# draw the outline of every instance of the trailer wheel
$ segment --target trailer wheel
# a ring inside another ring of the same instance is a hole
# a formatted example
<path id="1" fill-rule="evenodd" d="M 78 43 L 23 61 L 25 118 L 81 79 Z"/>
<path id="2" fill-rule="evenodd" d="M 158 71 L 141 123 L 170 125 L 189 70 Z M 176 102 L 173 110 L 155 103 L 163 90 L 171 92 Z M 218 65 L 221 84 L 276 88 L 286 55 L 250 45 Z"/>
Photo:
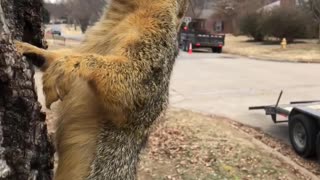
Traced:
<path id="1" fill-rule="evenodd" d="M 213 53 L 217 53 L 218 52 L 216 47 L 213 47 L 212 50 Z"/>
<path id="2" fill-rule="evenodd" d="M 189 50 L 189 46 L 187 42 L 185 41 L 183 41 L 183 51 L 188 52 Z"/>
<path id="3" fill-rule="evenodd" d="M 183 41 L 182 44 L 182 50 L 185 51 L 186 51 L 185 48 L 186 48 L 185 43 L 185 41 Z"/>
<path id="4" fill-rule="evenodd" d="M 212 50 L 213 53 L 222 53 L 222 47 L 213 47 Z"/>
<path id="5" fill-rule="evenodd" d="M 316 145 L 316 152 L 319 164 L 320 162 L 320 131 L 317 136 Z"/>
<path id="6" fill-rule="evenodd" d="M 304 115 L 300 114 L 296 115 L 295 115 L 290 119 L 289 124 L 289 135 L 291 143 L 296 153 L 303 157 L 310 157 L 315 155 L 315 153 L 316 147 L 315 147 L 317 135 L 317 125 L 315 120 Z"/>

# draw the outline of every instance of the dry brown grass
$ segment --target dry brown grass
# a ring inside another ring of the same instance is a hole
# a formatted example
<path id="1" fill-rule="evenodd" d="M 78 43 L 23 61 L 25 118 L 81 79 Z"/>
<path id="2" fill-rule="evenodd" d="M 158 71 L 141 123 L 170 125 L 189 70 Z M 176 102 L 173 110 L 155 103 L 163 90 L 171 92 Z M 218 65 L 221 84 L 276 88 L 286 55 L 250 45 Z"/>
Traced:
<path id="1" fill-rule="evenodd" d="M 82 33 L 79 26 L 75 29 L 74 26 L 70 25 L 62 25 L 62 30 L 65 34 L 72 35 L 82 35 Z"/>
<path id="2" fill-rule="evenodd" d="M 241 179 L 247 180 L 266 179 L 274 180 L 293 179 L 309 179 L 294 168 L 278 159 L 267 150 L 254 143 L 254 138 L 240 131 L 223 118 L 215 117 L 209 117 L 188 111 L 175 109 L 170 109 L 165 119 L 151 135 L 148 145 L 141 158 L 138 179 L 143 180 L 155 179 L 153 180 L 190 180 L 205 179 L 209 180 L 232 179 L 236 180 Z"/>
<path id="3" fill-rule="evenodd" d="M 317 40 L 301 40 L 300 42 L 288 45 L 286 49 L 281 49 L 280 43 L 278 44 L 265 44 L 258 42 L 248 42 L 250 39 L 244 36 L 240 36 L 236 37 L 232 35 L 226 35 L 226 44 L 224 50 L 227 53 L 245 56 L 258 59 L 281 61 L 304 62 L 315 63 L 313 62 L 320 63 L 320 46 L 317 42 Z"/>

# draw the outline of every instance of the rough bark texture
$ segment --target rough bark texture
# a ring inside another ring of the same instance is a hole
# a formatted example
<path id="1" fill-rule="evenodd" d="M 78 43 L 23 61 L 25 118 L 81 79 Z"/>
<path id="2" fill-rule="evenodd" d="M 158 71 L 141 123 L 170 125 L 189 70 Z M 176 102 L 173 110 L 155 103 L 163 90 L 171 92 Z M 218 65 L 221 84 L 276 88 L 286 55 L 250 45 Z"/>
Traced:
<path id="1" fill-rule="evenodd" d="M 1 18 L 0 23 L 0 120 L 0 179 L 13 180 L 25 180 L 32 179 L 43 180 L 52 179 L 53 159 L 53 147 L 49 141 L 47 133 L 47 127 L 45 123 L 45 114 L 41 112 L 41 106 L 37 101 L 37 96 L 33 77 L 34 70 L 31 64 L 23 58 L 17 54 L 12 44 L 12 39 L 17 39 L 25 41 L 40 47 L 45 46 L 42 40 L 43 32 L 41 22 L 42 0 L 0 0 L 0 14 Z"/>
<path id="2" fill-rule="evenodd" d="M 320 21 L 319 24 L 318 29 L 319 27 L 318 32 L 319 33 L 318 36 L 319 34 L 318 38 L 318 42 L 320 45 Z"/>

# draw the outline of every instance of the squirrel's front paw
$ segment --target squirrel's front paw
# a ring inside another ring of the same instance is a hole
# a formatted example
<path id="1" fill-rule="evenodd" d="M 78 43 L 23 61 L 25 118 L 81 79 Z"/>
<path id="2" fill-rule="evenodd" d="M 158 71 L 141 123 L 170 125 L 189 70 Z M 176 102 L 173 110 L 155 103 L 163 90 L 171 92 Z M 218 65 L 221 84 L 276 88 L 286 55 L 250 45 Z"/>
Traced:
<path id="1" fill-rule="evenodd" d="M 14 40 L 14 45 L 17 50 L 18 53 L 23 54 L 25 51 L 25 47 L 24 43 L 16 40 Z"/>
<path id="2" fill-rule="evenodd" d="M 14 41 L 14 45 L 16 48 L 18 53 L 20 53 L 22 55 L 26 53 L 27 53 L 32 50 L 32 45 L 31 45 L 27 43 L 22 42 L 15 40 Z"/>

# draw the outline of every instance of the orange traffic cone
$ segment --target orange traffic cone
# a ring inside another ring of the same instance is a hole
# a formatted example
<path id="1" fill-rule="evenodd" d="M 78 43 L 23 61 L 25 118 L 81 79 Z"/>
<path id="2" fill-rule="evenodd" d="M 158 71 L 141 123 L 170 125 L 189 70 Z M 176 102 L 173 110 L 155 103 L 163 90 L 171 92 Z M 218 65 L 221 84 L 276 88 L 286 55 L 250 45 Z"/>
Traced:
<path id="1" fill-rule="evenodd" d="M 192 43 L 189 44 L 189 49 L 188 53 L 191 54 L 192 54 Z"/>

